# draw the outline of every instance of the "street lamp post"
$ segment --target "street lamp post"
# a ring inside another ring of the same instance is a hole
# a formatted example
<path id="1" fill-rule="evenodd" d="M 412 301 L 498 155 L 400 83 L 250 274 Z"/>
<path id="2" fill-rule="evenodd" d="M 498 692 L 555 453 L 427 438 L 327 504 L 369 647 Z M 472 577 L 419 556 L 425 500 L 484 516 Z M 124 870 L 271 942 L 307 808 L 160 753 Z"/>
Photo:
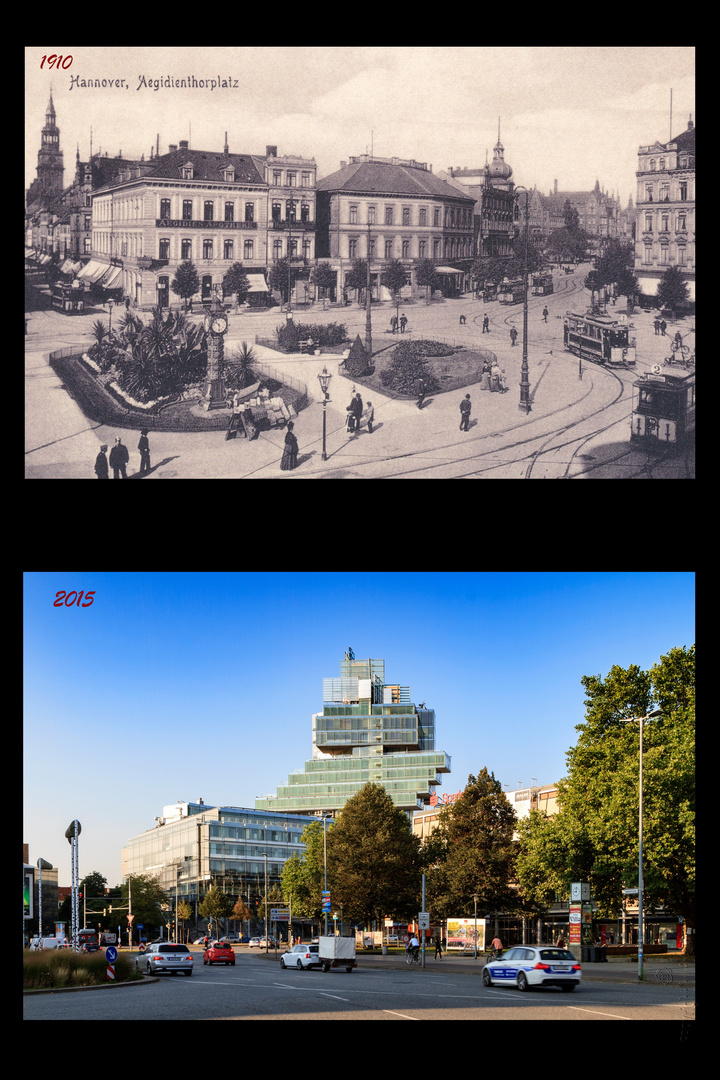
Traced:
<path id="1" fill-rule="evenodd" d="M 323 461 L 327 460 L 326 447 L 326 406 L 329 399 L 329 383 L 332 376 L 327 371 L 325 365 L 323 371 L 318 377 L 324 398 L 323 403 L 323 433 L 322 456 Z"/>
<path id="2" fill-rule="evenodd" d="M 655 709 L 643 717 L 635 717 L 622 720 L 623 723 L 640 722 L 639 771 L 639 867 L 638 890 L 638 980 L 644 979 L 643 966 L 643 863 L 642 854 L 643 820 L 643 721 L 661 716 L 661 709 Z"/>
<path id="3" fill-rule="evenodd" d="M 523 348 L 521 374 L 519 410 L 528 414 L 531 410 L 531 406 L 529 394 L 529 373 L 527 351 L 528 296 L 528 252 L 529 230 L 529 190 L 519 185 L 514 192 L 516 201 L 520 193 L 525 193 L 525 247 L 524 282 L 523 329 Z"/>

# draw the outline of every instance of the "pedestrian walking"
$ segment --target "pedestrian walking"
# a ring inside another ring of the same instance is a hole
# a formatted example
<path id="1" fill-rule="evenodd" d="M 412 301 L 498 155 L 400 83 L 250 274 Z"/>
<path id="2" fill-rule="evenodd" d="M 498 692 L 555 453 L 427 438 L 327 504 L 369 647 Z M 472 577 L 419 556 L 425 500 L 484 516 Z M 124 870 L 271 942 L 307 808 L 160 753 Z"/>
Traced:
<path id="1" fill-rule="evenodd" d="M 114 446 L 110 452 L 109 461 L 110 468 L 113 468 L 114 478 L 127 478 L 126 470 L 126 466 L 129 460 L 129 453 L 127 448 L 122 442 L 120 437 L 116 437 Z"/>
<path id="2" fill-rule="evenodd" d="M 294 425 L 290 420 L 287 425 L 287 431 L 285 437 L 285 445 L 283 455 L 280 466 L 281 470 L 289 470 L 293 469 L 297 466 L 298 446 L 297 440 L 293 432 Z"/>
<path id="3" fill-rule="evenodd" d="M 391 330 L 394 335 L 397 331 L 398 319 L 396 314 L 391 317 Z"/>
<path id="4" fill-rule="evenodd" d="M 486 363 L 483 367 L 483 371 L 481 376 L 480 387 L 481 390 L 490 390 L 490 384 L 489 365 Z"/>
<path id="5" fill-rule="evenodd" d="M 507 377 L 505 369 L 502 369 L 499 376 L 499 387 L 502 394 L 508 390 Z"/>
<path id="6" fill-rule="evenodd" d="M 358 434 L 360 433 L 361 424 L 363 413 L 363 404 L 360 393 L 357 392 L 353 401 L 355 424 L 355 429 Z"/>
<path id="7" fill-rule="evenodd" d="M 138 447 L 141 456 L 140 471 L 141 476 L 150 471 L 150 454 L 148 436 L 148 429 L 142 429 Z"/>
<path id="8" fill-rule="evenodd" d="M 489 316 L 485 313 L 483 321 L 482 333 L 489 333 Z"/>
<path id="9" fill-rule="evenodd" d="M 418 378 L 416 386 L 417 391 L 418 395 L 417 404 L 418 409 L 422 409 L 423 402 L 426 395 L 426 386 L 425 382 L 422 378 Z"/>
<path id="10" fill-rule="evenodd" d="M 346 417 L 346 427 L 349 434 L 353 434 L 355 429 L 355 422 L 354 397 L 346 409 L 347 416 Z"/>
<path id="11" fill-rule="evenodd" d="M 459 324 L 461 325 L 465 325 L 466 323 L 466 316 L 463 314 L 461 314 L 459 320 Z"/>
<path id="12" fill-rule="evenodd" d="M 496 361 L 492 366 L 490 375 L 491 379 L 491 392 L 497 392 L 500 390 L 499 379 L 499 366 Z"/>
<path id="13" fill-rule="evenodd" d="M 461 419 L 460 430 L 469 431 L 469 421 L 471 410 L 471 399 L 469 394 L 466 394 L 465 398 L 460 404 Z"/>
<path id="14" fill-rule="evenodd" d="M 549 314 L 547 306 L 545 306 L 543 310 L 543 314 L 544 322 L 547 323 L 548 314 Z"/>
<path id="15" fill-rule="evenodd" d="M 660 320 L 657 318 L 655 318 L 654 323 L 655 335 L 658 336 L 660 332 Z"/>
<path id="16" fill-rule="evenodd" d="M 367 423 L 368 433 L 373 433 L 374 411 L 371 401 L 368 400 L 363 414 Z"/>
<path id="17" fill-rule="evenodd" d="M 513 347 L 515 347 L 518 333 L 515 327 L 511 327 L 510 332 L 511 342 Z"/>
<path id="18" fill-rule="evenodd" d="M 404 333 L 408 321 L 404 312 L 400 318 L 401 333 Z"/>
<path id="19" fill-rule="evenodd" d="M 435 959 L 439 958 L 442 962 L 442 945 L 440 935 L 437 933 L 434 939 L 435 947 Z"/>
<path id="20" fill-rule="evenodd" d="M 660 327 L 662 336 L 665 336 L 667 325 L 666 321 L 663 318 L 660 322 Z"/>
<path id="21" fill-rule="evenodd" d="M 101 447 L 96 459 L 94 468 L 97 478 L 109 478 L 108 466 L 108 462 L 105 455 L 108 448 L 104 443 Z"/>
<path id="22" fill-rule="evenodd" d="M 564 937 L 561 931 L 556 941 L 556 947 L 560 948 L 564 948 L 565 944 Z"/>

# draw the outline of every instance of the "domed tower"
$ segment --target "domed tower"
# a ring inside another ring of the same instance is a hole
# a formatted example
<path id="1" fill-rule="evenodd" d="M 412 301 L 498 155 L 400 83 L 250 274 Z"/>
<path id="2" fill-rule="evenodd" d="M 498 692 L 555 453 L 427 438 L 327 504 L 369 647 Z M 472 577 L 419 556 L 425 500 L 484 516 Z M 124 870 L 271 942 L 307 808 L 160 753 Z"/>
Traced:
<path id="1" fill-rule="evenodd" d="M 512 191 L 514 183 L 511 179 L 513 170 L 511 166 L 504 161 L 504 148 L 501 142 L 500 135 L 500 117 L 498 123 L 498 141 L 493 151 L 494 155 L 493 161 L 490 165 L 486 166 L 486 174 L 489 179 L 491 186 L 505 190 Z"/>

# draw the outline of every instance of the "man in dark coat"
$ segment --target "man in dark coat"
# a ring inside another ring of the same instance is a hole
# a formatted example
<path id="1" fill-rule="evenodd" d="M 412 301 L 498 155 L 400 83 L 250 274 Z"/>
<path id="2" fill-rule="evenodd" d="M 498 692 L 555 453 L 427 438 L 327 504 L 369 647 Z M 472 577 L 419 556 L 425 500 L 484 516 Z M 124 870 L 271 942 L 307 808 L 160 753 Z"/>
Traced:
<path id="1" fill-rule="evenodd" d="M 110 451 L 109 464 L 113 468 L 114 478 L 127 478 L 126 471 L 126 466 L 129 460 L 129 453 L 127 448 L 121 441 L 120 437 L 116 437 L 114 448 Z"/>
<path id="2" fill-rule="evenodd" d="M 460 403 L 461 419 L 460 430 L 469 431 L 469 421 L 471 409 L 471 402 L 470 395 L 466 394 L 465 399 Z"/>

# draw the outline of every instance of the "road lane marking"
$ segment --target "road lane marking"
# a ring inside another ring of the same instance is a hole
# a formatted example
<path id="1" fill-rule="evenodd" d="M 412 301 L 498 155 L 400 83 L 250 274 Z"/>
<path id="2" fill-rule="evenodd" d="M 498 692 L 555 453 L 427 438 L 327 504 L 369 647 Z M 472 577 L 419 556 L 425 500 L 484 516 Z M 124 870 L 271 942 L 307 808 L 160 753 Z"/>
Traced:
<path id="1" fill-rule="evenodd" d="M 382 1010 L 386 1013 L 392 1015 L 399 1016 L 399 1017 L 411 1020 L 416 1020 L 420 1019 L 411 1016 L 390 1010 Z"/>
<path id="2" fill-rule="evenodd" d="M 596 1013 L 594 1014 L 607 1016 L 613 1018 L 625 1020 L 631 1019 L 618 1014 L 614 1014 L 602 1012 L 598 1010 L 589 1009 L 580 1007 L 575 1007 L 569 1006 L 567 1007 L 576 1011 L 582 1011 Z"/>

